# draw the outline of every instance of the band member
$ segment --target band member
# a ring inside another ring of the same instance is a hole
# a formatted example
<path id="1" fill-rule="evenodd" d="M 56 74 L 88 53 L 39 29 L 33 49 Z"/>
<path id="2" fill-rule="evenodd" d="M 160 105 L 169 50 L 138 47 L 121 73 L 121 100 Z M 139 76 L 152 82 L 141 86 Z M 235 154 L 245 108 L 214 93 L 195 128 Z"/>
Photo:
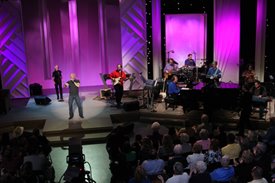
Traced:
<path id="1" fill-rule="evenodd" d="M 52 74 L 52 78 L 54 82 L 56 94 L 57 96 L 57 100 L 60 101 L 64 101 L 63 99 L 62 84 L 62 73 L 59 69 L 59 66 L 57 65 L 55 65 L 54 70 Z M 59 97 L 60 95 L 60 99 Z"/>
<path id="2" fill-rule="evenodd" d="M 121 101 L 123 94 L 123 81 L 126 80 L 126 75 L 124 71 L 122 70 L 122 66 L 123 65 L 119 64 L 117 65 L 117 69 L 110 74 L 110 77 L 113 81 L 114 88 L 115 90 L 115 94 L 117 106 L 117 108 L 120 108 L 121 106 Z"/>
<path id="3" fill-rule="evenodd" d="M 263 86 L 262 86 L 260 81 L 256 80 L 255 83 L 254 87 L 251 88 L 250 91 L 252 94 L 252 102 L 259 104 L 259 118 L 262 119 L 263 117 L 264 112 L 264 108 L 269 100 L 269 98 L 267 96 L 266 88 Z"/>
<path id="4" fill-rule="evenodd" d="M 247 68 L 247 70 L 245 70 L 242 74 L 244 88 L 247 90 L 248 90 L 252 89 L 250 88 L 253 87 L 255 80 L 255 71 L 253 69 L 252 65 L 249 64 Z"/>
<path id="5" fill-rule="evenodd" d="M 178 78 L 176 75 L 173 75 L 171 80 L 172 81 L 168 83 L 168 91 L 167 91 L 169 95 L 175 98 L 177 98 L 177 96 L 178 96 L 180 92 L 180 88 L 177 86 Z"/>
<path id="6" fill-rule="evenodd" d="M 196 66 L 196 64 L 193 58 L 192 59 L 192 54 L 188 54 L 188 57 L 185 61 L 185 66 L 189 67 L 190 66 L 194 66 L 192 67 Z"/>
<path id="7" fill-rule="evenodd" d="M 76 79 L 76 75 L 73 73 L 71 73 L 70 76 L 70 80 L 65 83 L 65 87 L 69 87 L 69 102 L 68 100 L 69 106 L 69 119 L 72 119 L 74 115 L 73 106 L 73 101 L 75 100 L 76 103 L 78 108 L 80 118 L 84 118 L 83 114 L 83 110 L 81 102 L 79 95 L 79 93 L 80 81 Z"/>
<path id="8" fill-rule="evenodd" d="M 218 88 L 219 86 L 219 79 L 220 79 L 222 74 L 221 70 L 218 69 L 217 66 L 218 65 L 216 61 L 215 61 L 212 63 L 212 67 L 210 67 L 207 73 L 206 79 L 207 77 L 208 79 L 208 87 Z"/>
<path id="9" fill-rule="evenodd" d="M 175 73 L 178 69 L 178 65 L 173 58 L 169 58 L 168 61 L 168 62 L 164 68 L 164 77 L 167 78 L 169 77 L 167 76 L 171 76 L 174 71 Z"/>

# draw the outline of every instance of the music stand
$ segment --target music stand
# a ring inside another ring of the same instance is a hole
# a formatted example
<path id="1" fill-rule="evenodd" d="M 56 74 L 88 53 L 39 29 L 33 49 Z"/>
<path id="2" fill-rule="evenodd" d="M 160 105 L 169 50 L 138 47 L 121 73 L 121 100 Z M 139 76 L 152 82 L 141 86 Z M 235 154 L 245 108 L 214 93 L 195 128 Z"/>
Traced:
<path id="1" fill-rule="evenodd" d="M 150 110 L 154 111 L 154 90 L 157 84 L 157 80 L 153 80 L 149 79 L 145 81 L 145 84 L 143 90 L 143 103 L 146 103 L 144 102 L 145 100 L 145 91 L 147 91 L 147 95 L 146 106 L 147 109 L 152 109 Z"/>

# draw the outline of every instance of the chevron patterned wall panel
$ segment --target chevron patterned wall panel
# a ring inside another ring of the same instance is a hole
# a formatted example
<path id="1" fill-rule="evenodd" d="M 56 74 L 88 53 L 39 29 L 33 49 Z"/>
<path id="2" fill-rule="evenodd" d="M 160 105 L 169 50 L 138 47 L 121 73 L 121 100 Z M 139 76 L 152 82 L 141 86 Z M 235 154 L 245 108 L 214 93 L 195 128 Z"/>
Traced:
<path id="1" fill-rule="evenodd" d="M 133 89 L 138 89 L 143 88 L 143 83 L 139 76 L 138 78 L 139 73 L 143 73 L 143 76 L 147 77 L 147 57 L 146 59 L 147 54 L 146 31 L 146 21 L 145 0 L 120 0 L 121 16 L 121 28 L 122 60 L 123 66 L 125 71 L 130 74 L 135 73 L 136 77 L 133 84 Z M 124 87 L 127 91 L 130 86 L 130 82 L 126 82 Z"/>
<path id="2" fill-rule="evenodd" d="M 2 2 L 0 5 L 0 70 L 2 78 L 2 85 L 4 89 L 9 89 L 11 94 L 12 98 L 25 98 L 29 97 L 29 89 L 27 79 L 27 72 L 25 51 L 23 31 L 22 27 L 21 10 L 20 1 L 11 1 L 7 2 Z"/>

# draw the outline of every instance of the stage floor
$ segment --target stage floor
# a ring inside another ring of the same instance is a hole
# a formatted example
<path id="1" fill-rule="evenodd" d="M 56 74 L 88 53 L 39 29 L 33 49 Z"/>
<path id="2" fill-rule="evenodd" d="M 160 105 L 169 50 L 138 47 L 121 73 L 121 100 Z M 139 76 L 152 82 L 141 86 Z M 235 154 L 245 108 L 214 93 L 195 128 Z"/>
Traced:
<path id="1" fill-rule="evenodd" d="M 1 127 L 6 126 L 11 126 L 5 130 L 10 130 L 17 125 L 24 126 L 26 130 L 31 130 L 34 128 L 39 128 L 48 137 L 52 144 L 58 146 L 62 141 L 66 141 L 70 136 L 80 136 L 83 140 L 88 139 L 93 140 L 85 143 L 104 143 L 106 137 L 117 124 L 112 121 L 110 116 L 121 116 L 125 118 L 124 122 L 132 122 L 136 119 L 131 120 L 130 118 L 137 114 L 141 117 L 137 120 L 142 120 L 146 122 L 159 121 L 169 126 L 175 125 L 176 126 L 184 127 L 183 121 L 187 119 L 199 123 L 202 112 L 201 110 L 193 111 L 184 114 L 181 106 L 172 111 L 172 108 L 165 109 L 165 105 L 163 101 L 159 100 L 155 102 L 153 108 L 143 108 L 136 112 L 135 113 L 127 112 L 123 109 L 117 109 L 116 107 L 112 107 L 110 101 L 99 98 L 99 90 L 92 91 L 83 91 L 79 93 L 83 102 L 84 119 L 81 119 L 78 115 L 77 109 L 75 109 L 75 114 L 73 120 L 68 120 L 68 93 L 64 93 L 64 102 L 57 102 L 55 94 L 49 94 L 48 97 L 53 101 L 48 105 L 36 105 L 34 98 L 30 98 L 26 104 L 14 107 L 5 115 L 0 113 Z M 239 118 L 238 114 L 236 112 L 221 110 L 217 112 L 217 115 L 215 121 L 236 126 Z M 142 100 L 141 91 L 131 93 L 134 95 L 125 95 L 122 101 L 127 102 L 135 100 L 139 101 L 142 106 L 146 102 Z M 268 122 L 262 121 L 263 124 L 268 125 Z"/>

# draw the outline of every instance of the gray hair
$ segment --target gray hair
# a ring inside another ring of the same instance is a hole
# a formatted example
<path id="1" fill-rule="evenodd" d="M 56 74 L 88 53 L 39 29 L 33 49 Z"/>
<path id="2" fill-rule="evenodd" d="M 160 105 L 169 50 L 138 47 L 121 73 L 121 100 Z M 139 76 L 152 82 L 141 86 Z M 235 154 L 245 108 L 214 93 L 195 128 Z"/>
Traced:
<path id="1" fill-rule="evenodd" d="M 178 145 L 175 145 L 173 150 L 176 155 L 182 154 L 183 150 L 182 149 L 182 145 L 180 144 L 176 144 Z"/>
<path id="2" fill-rule="evenodd" d="M 205 162 L 203 161 L 197 161 L 195 165 L 195 167 L 198 172 L 199 173 L 203 173 L 207 170 L 207 166 Z"/>
<path id="3" fill-rule="evenodd" d="M 175 175 L 181 175 L 183 172 L 183 167 L 182 163 L 178 162 L 176 162 L 173 166 L 173 170 Z"/>

